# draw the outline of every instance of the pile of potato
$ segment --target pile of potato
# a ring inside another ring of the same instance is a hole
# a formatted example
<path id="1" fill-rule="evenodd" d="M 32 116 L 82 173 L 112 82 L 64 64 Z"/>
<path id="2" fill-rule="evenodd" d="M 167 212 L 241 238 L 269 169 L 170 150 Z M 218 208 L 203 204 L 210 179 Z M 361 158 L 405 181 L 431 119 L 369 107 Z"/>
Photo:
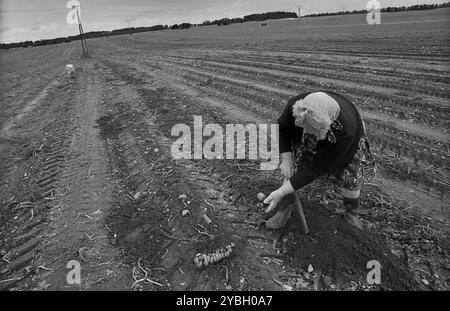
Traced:
<path id="1" fill-rule="evenodd" d="M 194 256 L 194 263 L 198 269 L 199 268 L 200 268 L 208 266 L 214 264 L 223 259 L 230 257 L 232 253 L 235 246 L 235 245 L 234 241 L 228 245 L 211 253 L 199 253 Z"/>

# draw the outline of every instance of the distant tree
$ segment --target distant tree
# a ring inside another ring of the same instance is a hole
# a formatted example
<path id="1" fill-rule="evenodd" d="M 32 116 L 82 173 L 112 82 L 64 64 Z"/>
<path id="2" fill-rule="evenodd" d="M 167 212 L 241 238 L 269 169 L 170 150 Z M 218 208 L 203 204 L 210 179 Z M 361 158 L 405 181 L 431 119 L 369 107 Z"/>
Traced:
<path id="1" fill-rule="evenodd" d="M 244 16 L 244 21 L 264 21 L 270 19 L 274 19 L 293 18 L 297 18 L 298 16 L 296 13 L 292 12 L 284 12 L 278 11 L 276 12 L 270 12 L 258 14 L 253 14 Z"/>
<path id="2" fill-rule="evenodd" d="M 189 23 L 183 23 L 179 25 L 179 28 L 182 29 L 187 29 L 191 27 L 191 24 Z"/>
<path id="3" fill-rule="evenodd" d="M 407 7 L 406 6 L 396 7 L 389 7 L 383 8 L 382 7 L 381 12 L 397 12 L 406 11 L 427 10 L 441 8 L 450 7 L 450 2 L 446 2 L 448 3 L 438 4 L 431 4 L 415 5 Z M 313 17 L 330 16 L 350 14 L 366 14 L 368 10 L 355 10 L 351 12 L 347 11 L 334 12 L 328 13 L 329 12 L 323 13 L 321 13 L 305 15 L 304 17 Z"/>
<path id="4" fill-rule="evenodd" d="M 164 30 L 165 28 L 165 26 L 161 25 L 154 25 L 156 26 L 147 27 L 146 26 L 145 31 L 157 31 Z"/>

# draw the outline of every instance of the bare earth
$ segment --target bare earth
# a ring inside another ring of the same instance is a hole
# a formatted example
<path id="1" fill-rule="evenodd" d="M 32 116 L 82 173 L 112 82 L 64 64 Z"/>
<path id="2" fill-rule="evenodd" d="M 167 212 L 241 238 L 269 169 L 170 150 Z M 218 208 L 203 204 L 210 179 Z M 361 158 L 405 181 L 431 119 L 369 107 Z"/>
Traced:
<path id="1" fill-rule="evenodd" d="M 386 14 L 383 25 L 366 26 L 364 15 L 315 19 L 270 21 L 266 28 L 257 23 L 205 27 L 186 30 L 154 32 L 88 40 L 91 57 L 81 57 L 79 42 L 40 47 L 0 51 L 1 73 L 0 126 L 0 288 L 6 290 L 293 290 L 386 290 L 449 289 L 449 151 L 449 52 L 448 9 L 421 12 Z M 308 236 L 301 235 L 296 216 L 281 230 L 271 231 L 260 225 L 265 217 L 256 197 L 257 192 L 271 193 L 281 182 L 278 172 L 258 171 L 258 161 L 230 160 L 174 160 L 171 155 L 171 128 L 178 123 L 192 124 L 194 115 L 203 115 L 203 123 L 248 123 L 261 124 L 274 123 L 289 97 L 302 92 L 328 89 L 347 94 L 362 111 L 379 168 L 377 178 L 363 187 L 361 212 L 365 229 L 361 231 L 349 226 L 343 219 L 339 191 L 321 180 L 299 191 L 310 231 Z M 232 242 L 236 244 L 233 256 L 205 269 L 197 269 L 192 262 L 197 252 L 211 252 Z M 378 260 L 382 266 L 381 285 L 369 285 L 366 280 L 369 260 Z M 81 285 L 67 284 L 68 263 L 72 259 L 81 263 Z M 73 63 L 77 71 L 71 76 L 65 75 L 64 66 Z M 207 225 L 202 216 L 206 213 L 213 222 Z M 187 200 L 178 199 L 184 193 Z"/>

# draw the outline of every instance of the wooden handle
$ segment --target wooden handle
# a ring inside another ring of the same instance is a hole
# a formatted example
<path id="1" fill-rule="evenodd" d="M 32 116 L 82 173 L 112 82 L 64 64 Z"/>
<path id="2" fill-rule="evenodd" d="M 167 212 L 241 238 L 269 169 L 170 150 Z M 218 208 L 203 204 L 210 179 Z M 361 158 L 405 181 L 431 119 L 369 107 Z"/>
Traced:
<path id="1" fill-rule="evenodd" d="M 294 193 L 295 205 L 298 212 L 300 218 L 301 228 L 302 232 L 306 235 L 309 231 L 306 221 L 303 211 L 301 203 L 297 194 L 298 193 Z"/>

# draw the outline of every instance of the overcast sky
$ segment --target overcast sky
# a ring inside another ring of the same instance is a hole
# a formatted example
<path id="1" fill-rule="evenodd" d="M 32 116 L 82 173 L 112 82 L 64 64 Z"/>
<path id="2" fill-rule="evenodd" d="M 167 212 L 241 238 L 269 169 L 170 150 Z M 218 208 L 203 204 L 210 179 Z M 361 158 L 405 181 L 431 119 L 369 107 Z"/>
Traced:
<path id="1" fill-rule="evenodd" d="M 184 22 L 199 23 L 206 19 L 211 20 L 227 17 L 241 17 L 248 14 L 272 11 L 287 11 L 296 12 L 299 4 L 302 8 L 302 15 L 312 13 L 341 11 L 345 6 L 346 10 L 362 9 L 366 7 L 367 0 L 80 0 L 83 26 L 85 32 L 96 30 L 111 30 L 117 28 L 140 26 L 150 26 L 160 24 L 171 24 Z M 76 25 L 69 25 L 66 21 L 66 15 L 68 11 L 65 7 L 68 0 L 0 0 L 0 42 L 13 42 L 72 35 L 76 34 L 78 30 Z M 382 7 L 410 5 L 426 3 L 443 3 L 449 0 L 380 0 Z"/>

